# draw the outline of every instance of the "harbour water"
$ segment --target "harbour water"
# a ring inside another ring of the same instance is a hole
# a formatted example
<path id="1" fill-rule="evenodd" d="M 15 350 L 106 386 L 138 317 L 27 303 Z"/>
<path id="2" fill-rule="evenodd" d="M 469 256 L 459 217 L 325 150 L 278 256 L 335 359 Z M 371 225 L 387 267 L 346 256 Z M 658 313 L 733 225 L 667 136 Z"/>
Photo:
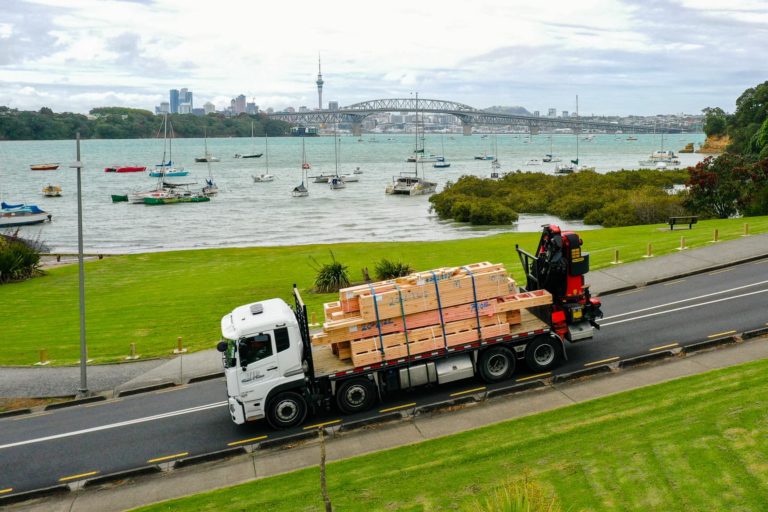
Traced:
<path id="1" fill-rule="evenodd" d="M 349 174 L 358 166 L 363 172 L 358 183 L 349 183 L 344 190 L 330 190 L 327 184 L 309 183 L 309 197 L 293 198 L 290 192 L 301 180 L 301 138 L 269 138 L 269 173 L 276 177 L 273 182 L 255 183 L 251 176 L 267 172 L 267 158 L 235 159 L 233 154 L 265 151 L 264 138 L 207 139 L 209 153 L 221 159 L 209 165 L 221 192 L 209 202 L 154 206 L 111 202 L 110 195 L 151 188 L 157 181 L 146 173 L 105 173 L 103 168 L 113 165 L 147 165 L 149 170 L 163 158 L 163 140 L 153 139 L 131 140 L 86 140 L 81 142 L 83 167 L 84 243 L 85 252 L 120 253 L 215 247 L 267 246 L 354 241 L 400 241 L 437 240 L 479 236 L 508 231 L 538 231 L 540 224 L 559 220 L 548 216 L 524 215 L 511 226 L 481 228 L 440 220 L 430 211 L 427 197 L 386 196 L 383 189 L 401 172 L 413 172 L 415 165 L 404 161 L 414 152 L 414 135 L 365 134 L 361 137 L 341 136 L 338 174 Z M 75 141 L 0 141 L 0 199 L 8 203 L 34 203 L 53 215 L 53 222 L 20 228 L 22 236 L 43 241 L 55 252 L 75 252 L 77 248 L 76 170 L 69 167 L 75 161 Z M 488 177 L 492 162 L 473 159 L 476 155 L 497 154 L 503 172 L 518 170 L 552 173 L 556 164 L 525 165 L 531 159 L 541 160 L 550 151 L 566 162 L 576 157 L 575 135 L 512 135 L 464 136 L 458 135 L 426 135 L 426 153 L 443 154 L 451 167 L 436 170 L 427 162 L 418 171 L 437 183 L 439 192 L 447 182 L 466 174 Z M 597 172 L 639 168 L 639 162 L 661 147 L 661 135 L 632 135 L 638 140 L 627 140 L 628 135 L 597 134 L 590 140 L 579 139 L 579 163 L 596 167 Z M 190 171 L 189 176 L 174 181 L 203 183 L 208 174 L 208 164 L 193 161 L 204 153 L 204 139 L 178 139 L 173 141 L 173 161 Z M 305 138 L 309 175 L 336 172 L 333 137 Z M 703 134 L 677 134 L 664 137 L 664 149 L 679 150 L 692 141 L 696 147 L 705 140 Z M 41 188 L 50 183 L 62 186 L 63 197 L 43 198 Z M 30 163 L 61 162 L 57 171 L 29 171 Z M 681 166 L 689 166 L 704 158 L 702 154 L 680 154 Z M 577 229 L 589 228 L 577 222 L 560 224 Z"/>

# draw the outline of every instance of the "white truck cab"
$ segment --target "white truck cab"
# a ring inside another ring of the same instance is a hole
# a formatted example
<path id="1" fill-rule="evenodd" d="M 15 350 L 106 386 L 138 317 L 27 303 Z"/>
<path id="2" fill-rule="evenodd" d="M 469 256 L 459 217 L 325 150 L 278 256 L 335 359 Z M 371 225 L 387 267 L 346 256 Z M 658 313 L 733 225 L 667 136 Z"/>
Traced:
<path id="1" fill-rule="evenodd" d="M 234 423 L 239 424 L 265 417 L 265 404 L 275 391 L 301 387 L 305 378 L 302 362 L 303 347 L 298 323 L 292 309 L 281 299 L 271 299 L 239 306 L 221 319 L 221 328 L 223 338 L 218 347 L 222 353 L 227 386 L 229 409 Z M 288 419 L 294 415 L 305 415 L 307 410 L 301 411 L 289 403 L 277 410 Z"/>

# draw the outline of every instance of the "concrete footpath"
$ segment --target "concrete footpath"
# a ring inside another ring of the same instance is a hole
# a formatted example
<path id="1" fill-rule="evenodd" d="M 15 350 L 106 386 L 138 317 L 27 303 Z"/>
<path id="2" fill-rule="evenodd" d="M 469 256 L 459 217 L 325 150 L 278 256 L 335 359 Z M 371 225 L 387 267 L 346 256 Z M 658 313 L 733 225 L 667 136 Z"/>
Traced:
<path id="1" fill-rule="evenodd" d="M 680 251 L 674 253 L 592 271 L 586 277 L 593 295 L 603 295 L 732 265 L 741 262 L 768 257 L 768 234 L 743 237 L 736 240 L 709 244 L 705 247 Z M 94 394 L 101 394 L 109 397 L 124 393 L 157 386 L 184 383 L 221 372 L 221 356 L 212 349 L 167 359 L 134 362 L 117 365 L 94 365 L 88 368 L 89 390 Z M 26 367 L 4 367 L 0 373 L 0 397 L 51 397 L 74 396 L 79 386 L 80 372 L 79 367 L 30 368 Z"/>
<path id="2" fill-rule="evenodd" d="M 455 406 L 442 410 L 421 413 L 411 410 L 401 411 L 402 417 L 388 423 L 342 432 L 338 428 L 326 427 L 327 441 L 327 458 L 330 462 L 415 443 L 610 395 L 616 393 L 746 362 L 768 358 L 768 337 L 761 337 L 685 357 L 677 357 L 658 364 L 623 370 L 613 367 L 611 376 L 606 374 L 589 379 L 550 384 L 514 394 L 490 397 L 484 393 L 479 393 L 457 410 Z M 294 442 L 282 447 L 267 448 L 254 446 L 233 449 L 221 454 L 224 458 L 166 467 L 164 474 L 144 475 L 117 475 L 84 489 L 9 505 L 10 510 L 57 512 L 104 512 L 125 510 L 147 504 L 247 482 L 256 479 L 318 465 L 320 454 L 317 437 Z"/>

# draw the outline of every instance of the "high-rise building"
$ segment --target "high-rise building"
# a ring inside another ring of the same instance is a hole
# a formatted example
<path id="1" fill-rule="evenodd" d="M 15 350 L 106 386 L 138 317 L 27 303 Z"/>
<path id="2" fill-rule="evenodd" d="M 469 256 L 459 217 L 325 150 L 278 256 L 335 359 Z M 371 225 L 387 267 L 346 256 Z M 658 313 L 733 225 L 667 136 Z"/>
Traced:
<path id="1" fill-rule="evenodd" d="M 339 110 L 339 106 L 338 101 L 329 101 L 328 105 L 328 109 L 334 111 L 335 111 Z"/>
<path id="2" fill-rule="evenodd" d="M 178 113 L 181 114 L 191 114 L 192 112 L 192 106 L 190 103 L 184 102 L 179 104 L 179 109 Z"/>
<path id="3" fill-rule="evenodd" d="M 215 112 L 215 106 L 214 104 L 210 102 L 206 102 L 203 106 L 204 111 L 206 115 Z"/>
<path id="4" fill-rule="evenodd" d="M 232 100 L 232 110 L 235 115 L 245 113 L 246 109 L 246 97 L 242 94 Z"/>
<path id="5" fill-rule="evenodd" d="M 320 55 L 318 55 L 318 77 L 316 81 L 318 92 L 318 108 L 321 109 L 323 108 L 322 95 L 322 90 L 324 82 L 322 78 L 321 70 L 321 66 Z"/>
<path id="6" fill-rule="evenodd" d="M 172 89 L 168 92 L 170 92 L 170 109 L 169 113 L 174 114 L 178 113 L 179 105 L 179 89 Z"/>
<path id="7" fill-rule="evenodd" d="M 533 116 L 536 117 L 540 117 L 540 111 L 536 110 L 533 112 Z"/>
<path id="8" fill-rule="evenodd" d="M 246 113 L 250 115 L 254 115 L 258 114 L 258 105 L 255 104 L 255 102 L 248 102 L 246 105 Z"/>
<path id="9" fill-rule="evenodd" d="M 556 109 L 557 108 L 549 108 L 548 111 L 547 117 L 553 118 L 557 116 Z"/>
<path id="10" fill-rule="evenodd" d="M 563 118 L 568 118 L 569 116 L 569 111 L 565 110 L 563 110 L 561 116 Z"/>
<path id="11" fill-rule="evenodd" d="M 160 106 L 155 107 L 155 113 L 158 114 L 165 114 L 169 113 L 170 107 L 170 106 L 169 102 L 161 102 Z"/>

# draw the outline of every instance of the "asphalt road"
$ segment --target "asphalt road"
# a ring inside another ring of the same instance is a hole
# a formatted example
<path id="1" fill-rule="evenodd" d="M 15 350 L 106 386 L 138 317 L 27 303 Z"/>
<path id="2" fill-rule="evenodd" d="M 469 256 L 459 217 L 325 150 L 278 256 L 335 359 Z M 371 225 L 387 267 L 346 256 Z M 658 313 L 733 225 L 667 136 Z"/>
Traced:
<path id="1" fill-rule="evenodd" d="M 8 495 L 218 451 L 229 448 L 293 435 L 325 423 L 337 425 L 388 414 L 401 409 L 437 403 L 483 390 L 491 390 L 678 347 L 768 325 L 768 258 L 682 279 L 603 297 L 605 317 L 595 339 L 568 346 L 568 360 L 552 374 L 530 375 L 522 367 L 510 382 L 490 386 L 476 380 L 467 380 L 441 387 L 400 393 L 368 412 L 353 416 L 343 416 L 334 411 L 308 419 L 304 426 L 289 431 L 273 432 L 262 422 L 238 427 L 231 422 L 225 403 L 227 390 L 222 379 L 108 401 L 0 420 L 0 496 Z"/>

